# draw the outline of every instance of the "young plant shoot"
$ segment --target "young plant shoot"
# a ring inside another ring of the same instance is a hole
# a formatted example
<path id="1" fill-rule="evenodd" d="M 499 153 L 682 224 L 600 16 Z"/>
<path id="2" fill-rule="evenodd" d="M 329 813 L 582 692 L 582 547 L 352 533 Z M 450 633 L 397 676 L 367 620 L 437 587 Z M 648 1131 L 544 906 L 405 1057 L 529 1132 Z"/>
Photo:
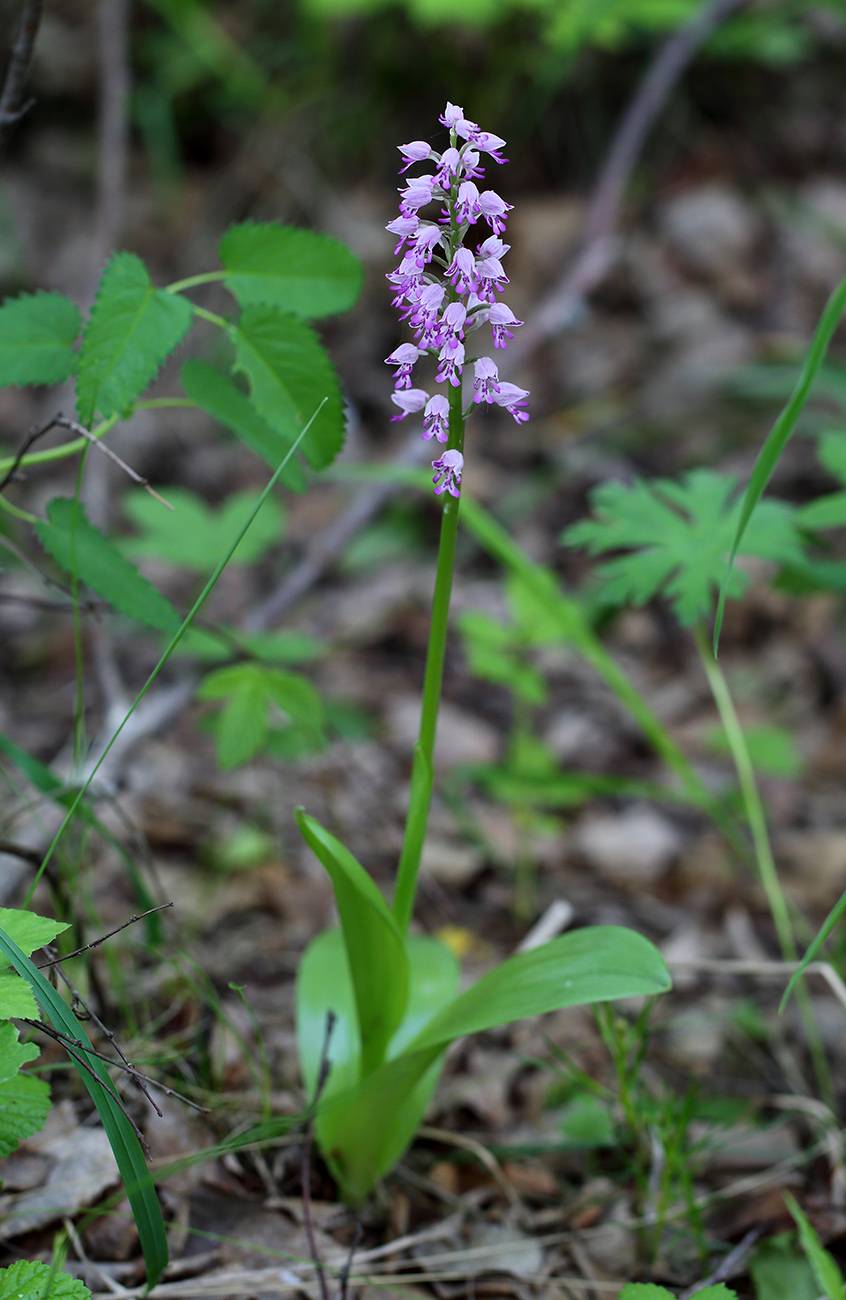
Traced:
<path id="1" fill-rule="evenodd" d="M 500 379 L 492 356 L 468 355 L 467 336 L 490 324 L 494 349 L 504 348 L 519 322 L 497 296 L 508 282 L 500 261 L 509 248 L 501 238 L 510 206 L 493 191 L 481 189 L 484 156 L 501 165 L 504 142 L 467 119 L 460 107 L 449 103 L 440 121 L 449 131 L 449 146 L 440 154 L 423 140 L 400 146 L 405 171 L 419 163 L 430 168 L 401 189 L 400 216 L 388 226 L 404 252 L 398 269 L 389 275 L 402 319 L 409 321 L 415 342 L 403 342 L 387 360 L 396 367 L 394 402 L 401 418 L 423 412 L 424 436 L 446 446 L 433 462 L 435 494 L 442 500 L 442 519 L 419 733 L 414 752 L 409 807 L 392 906 L 345 846 L 301 810 L 297 814 L 302 835 L 331 876 L 341 928 L 319 934 L 304 954 L 297 981 L 298 1042 L 306 1087 L 317 1108 L 315 1135 L 345 1201 L 357 1206 L 411 1144 L 435 1088 L 446 1048 L 458 1037 L 566 1006 L 664 992 L 671 984 L 664 960 L 650 942 L 628 929 L 607 926 L 575 931 L 507 961 L 459 995 L 457 962 L 445 946 L 430 938 L 408 933 L 434 783 L 433 754 L 441 690 L 464 461 L 465 421 L 479 403 L 500 405 L 519 423 L 527 419 L 527 391 Z M 426 355 L 437 360 L 436 382 L 447 390 L 435 393 L 412 385 L 411 370 Z M 464 369 L 473 364 L 473 390 L 464 403 Z M 481 241 L 475 228 L 482 221 L 491 232 Z M 428 220 L 419 213 L 435 206 L 437 215 Z"/>

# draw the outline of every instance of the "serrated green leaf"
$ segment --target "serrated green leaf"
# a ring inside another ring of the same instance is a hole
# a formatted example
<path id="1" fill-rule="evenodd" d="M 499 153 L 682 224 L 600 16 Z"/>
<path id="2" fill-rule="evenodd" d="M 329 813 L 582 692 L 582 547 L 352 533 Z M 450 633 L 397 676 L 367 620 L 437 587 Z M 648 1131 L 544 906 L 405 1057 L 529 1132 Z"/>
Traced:
<path id="1" fill-rule="evenodd" d="M 182 367 L 181 376 L 183 387 L 188 397 L 231 431 L 274 469 L 278 468 L 293 440 L 272 427 L 261 417 L 247 396 L 237 388 L 230 378 L 209 364 L 196 360 L 188 360 Z M 292 458 L 281 474 L 281 481 L 293 491 L 303 491 L 307 481 L 300 465 Z"/>
<path id="2" fill-rule="evenodd" d="M 674 1300 L 672 1293 L 662 1286 L 649 1283 L 628 1283 L 619 1294 L 619 1300 Z"/>
<path id="3" fill-rule="evenodd" d="M 325 400 L 301 444 L 303 455 L 315 469 L 325 468 L 334 460 L 343 445 L 344 435 L 343 405 L 337 378 L 329 358 L 311 328 L 299 319 L 268 307 L 248 307 L 233 334 L 236 347 L 236 366 L 248 379 L 254 405 L 264 420 L 290 444 Z"/>
<path id="4" fill-rule="evenodd" d="M 223 237 L 220 247 L 220 260 L 227 272 L 225 283 L 242 306 L 268 305 L 307 319 L 313 319 L 348 310 L 355 302 L 360 292 L 363 276 L 361 264 L 346 246 L 327 235 L 276 223 L 248 223 L 233 226 Z"/>
<path id="5" fill-rule="evenodd" d="M 0 1084 L 16 1075 L 23 1065 L 37 1058 L 39 1054 L 39 1048 L 33 1043 L 20 1043 L 18 1028 L 9 1021 L 2 1021 L 0 1025 Z"/>
<path id="6" fill-rule="evenodd" d="M 0 1157 L 6 1158 L 17 1148 L 18 1144 L 40 1130 L 43 1126 L 50 1108 L 50 1089 L 45 1081 L 32 1075 L 20 1073 L 0 1082 Z"/>
<path id="7" fill-rule="evenodd" d="M 846 1300 L 846 1288 L 842 1274 L 834 1258 L 823 1246 L 809 1219 L 801 1209 L 792 1194 L 785 1193 L 785 1202 L 798 1228 L 802 1247 L 810 1264 L 817 1283 L 827 1300 Z"/>
<path id="8" fill-rule="evenodd" d="M 298 809 L 296 815 L 301 834 L 329 874 L 335 895 L 354 994 L 361 1049 L 361 1071 L 364 1076 L 378 1067 L 384 1059 L 389 1042 L 402 1021 L 408 1003 L 410 976 L 404 940 L 393 915 L 381 893 L 369 875 L 348 850 L 313 818 Z"/>
<path id="9" fill-rule="evenodd" d="M 531 705 L 544 704 L 548 693 L 546 684 L 541 674 L 523 659 L 519 639 L 515 631 L 487 615 L 477 611 L 468 611 L 459 617 L 459 628 L 463 636 L 469 667 L 472 674 L 485 680 L 508 687 L 520 699 Z"/>
<path id="10" fill-rule="evenodd" d="M 159 1279 L 168 1261 L 167 1241 L 159 1203 L 138 1139 L 129 1121 L 112 1095 L 111 1083 L 102 1062 L 94 1054 L 83 1023 L 77 1020 L 59 995 L 4 929 L 0 920 L 0 954 L 31 986 L 43 1011 L 56 1029 L 82 1045 L 78 1048 L 87 1058 L 87 1070 L 71 1058 L 98 1111 L 124 1183 L 138 1230 L 147 1270 L 148 1285 L 152 1288 Z"/>
<path id="11" fill-rule="evenodd" d="M 105 268 L 85 331 L 80 355 L 77 388 L 77 408 L 80 421 L 88 427 L 98 413 L 103 419 L 122 411 L 144 391 L 169 355 L 181 341 L 192 322 L 192 310 L 188 301 L 178 295 L 154 288 L 143 262 L 134 253 L 115 253 Z"/>
<path id="12" fill-rule="evenodd" d="M 571 546 L 585 546 L 595 555 L 623 549 L 629 552 L 599 566 L 603 598 L 612 605 L 643 604 L 661 592 L 671 599 L 680 622 L 689 626 L 710 614 L 714 590 L 720 585 L 741 505 L 733 500 L 735 480 L 705 469 L 690 472 L 679 482 L 661 479 L 649 484 L 640 480 L 629 486 L 618 483 L 604 483 L 592 495 L 596 518 L 583 521 L 568 529 L 561 539 Z M 743 539 L 742 552 L 784 564 L 801 562 L 802 552 L 792 508 L 781 502 L 767 501 L 755 515 Z M 732 597 L 741 594 L 750 579 L 740 571 L 733 570 L 727 590 Z"/>
<path id="13" fill-rule="evenodd" d="M 37 293 L 6 300 L 0 307 L 0 387 L 51 384 L 65 380 L 75 371 L 78 356 L 71 346 L 79 334 L 81 321 L 77 308 L 70 300 L 59 294 Z"/>
<path id="14" fill-rule="evenodd" d="M 153 556 L 176 566 L 203 572 L 211 569 L 237 535 L 252 512 L 261 493 L 251 490 L 234 493 L 215 509 L 194 493 L 186 489 L 171 489 L 167 495 L 173 511 L 162 510 L 161 504 L 143 490 L 128 492 L 123 499 L 123 507 L 144 536 L 123 540 L 122 551 L 135 557 Z M 269 498 L 256 516 L 248 532 L 234 552 L 228 563 L 232 566 L 251 564 L 279 541 L 284 525 L 284 510 L 275 499 Z"/>
<path id="15" fill-rule="evenodd" d="M 69 925 L 51 918 L 46 918 L 25 910 L 17 909 L 0 908 L 0 926 L 27 955 L 43 947 L 69 928 Z"/>
<path id="16" fill-rule="evenodd" d="M 5 1017 L 28 1018 L 37 1018 L 38 1011 L 37 1006 L 28 985 L 14 974 L 0 974 L 0 1016 Z"/>
<path id="17" fill-rule="evenodd" d="M 91 1300 L 91 1293 L 81 1280 L 75 1278 L 40 1261 L 19 1260 L 7 1268 L 0 1269 L 0 1300 Z"/>
<path id="18" fill-rule="evenodd" d="M 180 627 L 180 616 L 171 604 L 121 553 L 102 532 L 88 521 L 83 506 L 68 498 L 54 498 L 47 506 L 47 520 L 36 523 L 36 531 L 44 547 L 67 573 L 73 573 L 119 612 L 171 635 Z"/>

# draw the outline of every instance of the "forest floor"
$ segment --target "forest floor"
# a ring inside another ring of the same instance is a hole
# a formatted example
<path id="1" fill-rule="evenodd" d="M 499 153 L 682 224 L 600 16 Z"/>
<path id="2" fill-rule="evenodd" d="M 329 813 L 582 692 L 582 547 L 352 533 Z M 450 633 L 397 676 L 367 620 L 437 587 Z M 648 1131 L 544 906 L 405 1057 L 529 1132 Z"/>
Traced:
<path id="1" fill-rule="evenodd" d="M 652 938 L 672 966 L 675 988 L 656 1003 L 638 1040 L 635 1008 L 623 1007 L 640 1130 L 627 1125 L 609 1052 L 590 1009 L 569 1010 L 460 1043 L 451 1052 L 422 1136 L 357 1217 L 336 1202 L 332 1181 L 316 1157 L 309 1175 L 320 1256 L 337 1271 L 353 1244 L 353 1285 L 450 1296 L 613 1297 L 633 1277 L 688 1288 L 741 1244 L 728 1280 L 748 1297 L 750 1257 L 760 1290 L 798 1266 L 792 1245 L 768 1240 L 791 1227 L 782 1194 L 792 1189 L 828 1244 L 846 1233 L 846 1171 L 839 1119 L 823 1101 L 794 1004 L 777 1015 L 787 977 L 758 878 L 702 813 L 673 801 L 586 796 L 564 811 L 497 802 L 472 770 L 504 762 L 514 715 L 509 691 L 473 677 L 458 634 L 450 639 L 437 752 L 437 788 L 416 917 L 421 932 L 442 934 L 473 979 L 516 948 L 539 920 L 568 914 L 570 924 L 623 923 Z M 164 915 L 165 948 L 151 955 L 141 925 L 123 932 L 75 974 L 134 1060 L 210 1109 L 200 1115 L 167 1098 L 161 1120 L 125 1090 L 151 1148 L 170 1225 L 173 1265 L 157 1296 L 318 1294 L 303 1222 L 300 1128 L 258 1149 L 209 1151 L 254 1123 L 303 1110 L 293 1028 L 293 980 L 304 945 L 333 918 L 329 882 L 296 833 L 292 809 L 301 804 L 339 835 L 388 891 L 401 837 L 427 635 L 437 518 L 433 501 L 403 489 L 286 614 L 283 627 L 319 637 L 326 651 L 307 671 L 336 708 L 339 736 L 321 753 L 222 771 L 183 663 L 170 665 L 163 688 L 182 685 L 185 704 L 108 768 L 97 811 L 124 841 Z M 808 122 L 795 121 L 790 170 L 747 169 L 718 130 L 652 183 L 654 192 L 625 222 L 612 265 L 583 319 L 507 375 L 532 390 L 532 420 L 519 428 L 505 416 L 480 419 L 468 438 L 466 490 L 505 523 L 516 542 L 575 592 L 590 572 L 584 553 L 560 546 L 561 530 L 585 515 L 593 485 L 709 466 L 745 479 L 776 410 L 781 369 L 762 400 L 759 362 L 795 368 L 829 291 L 846 270 L 846 146 L 808 145 Z M 745 726 L 767 727 L 761 784 L 778 866 L 807 941 L 841 892 L 846 872 L 846 664 L 842 599 L 775 591 L 760 564 L 744 601 L 730 605 L 720 653 Z M 353 423 L 341 466 L 384 460 L 401 449 L 408 425 L 389 425 L 390 376 L 382 360 L 400 339 L 386 288 L 394 194 L 371 183 L 339 195 L 291 149 L 267 160 L 258 135 L 233 158 L 185 172 L 177 203 L 154 197 L 140 161 L 133 170 L 123 245 L 143 254 L 158 284 L 208 268 L 225 226 L 243 218 L 305 220 L 346 240 L 366 263 L 361 304 L 324 332 L 350 402 Z M 143 1277 L 133 1224 L 115 1193 L 115 1169 L 83 1099 L 61 1072 L 48 1125 L 2 1166 L 3 1259 L 50 1256 L 56 1226 L 73 1220 L 85 1258 L 68 1261 L 97 1294 L 140 1294 Z M 0 188 L 0 274 L 8 290 L 38 286 L 89 302 L 93 281 L 90 158 L 71 124 L 34 125 L 5 167 Z M 69 772 L 75 681 L 73 622 L 34 569 L 5 559 L 0 579 L 0 732 L 62 774 Z M 712 789 L 730 787 L 733 768 L 714 737 L 718 721 L 692 640 L 660 602 L 610 619 L 601 631 L 610 652 Z M 662 765 L 618 699 L 570 645 L 535 652 L 550 695 L 530 721 L 564 770 L 660 781 Z M 116 438 L 115 449 L 158 486 L 187 487 L 211 502 L 265 481 L 265 467 L 196 412 L 144 411 Z M 207 615 L 239 625 L 283 580 L 360 488 L 335 475 L 287 500 L 284 538 L 257 564 L 225 573 Z M 513 204 L 509 302 L 524 321 L 576 250 L 584 199 L 566 192 L 512 195 L 503 170 L 501 188 Z M 122 923 L 138 906 L 123 860 L 82 832 L 35 905 L 71 905 L 85 940 Z M 771 492 L 799 503 L 832 486 L 810 435 L 844 421 L 834 396 L 813 408 L 780 464 Z M 453 610 L 508 617 L 502 571 L 468 534 L 461 538 Z M 10 766 L 0 804 L 3 837 L 43 850 L 57 824 Z M 846 1006 L 819 976 L 808 987 L 834 1080 L 846 1071 Z M 9 451 L 55 407 L 56 395 L 0 391 L 0 436 Z M 154 640 L 118 626 L 112 649 L 129 700 L 157 659 Z M 61 462 L 31 473 L 14 498 L 34 511 L 73 486 L 73 470 Z M 90 738 L 106 728 L 97 673 L 98 624 L 85 619 Z M 197 589 L 189 573 L 148 560 L 144 571 L 185 609 Z M 0 903 L 14 907 L 33 868 L 19 857 L 0 854 Z M 120 476 L 109 476 L 105 512 L 116 532 L 128 533 Z M 154 393 L 171 391 L 175 371 L 164 372 Z M 62 1054 L 45 1043 L 42 1058 L 58 1068 Z M 658 1231 L 648 1217 L 666 1200 Z"/>

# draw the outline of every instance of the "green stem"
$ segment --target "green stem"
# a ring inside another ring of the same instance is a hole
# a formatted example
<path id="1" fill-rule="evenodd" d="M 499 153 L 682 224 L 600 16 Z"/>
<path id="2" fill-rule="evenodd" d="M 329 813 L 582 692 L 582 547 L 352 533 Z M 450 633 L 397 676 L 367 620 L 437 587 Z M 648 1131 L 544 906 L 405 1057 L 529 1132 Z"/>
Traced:
<path id="1" fill-rule="evenodd" d="M 434 747 L 442 684 L 459 514 L 460 500 L 445 493 L 424 681 L 419 733 L 414 749 L 409 806 L 393 904 L 394 914 L 403 933 L 407 931 L 414 905 L 417 881 L 427 825 L 434 781 Z M 463 451 L 464 435 L 461 386 L 451 387 L 449 397 L 449 449 Z"/>
<path id="2" fill-rule="evenodd" d="M 229 272 L 223 271 L 215 271 L 198 274 L 170 284 L 165 287 L 165 292 L 175 294 L 196 286 L 223 280 Z"/>
<path id="3" fill-rule="evenodd" d="M 190 305 L 195 316 L 208 321 L 224 331 L 228 333 L 230 328 L 229 323 L 223 318 L 191 302 Z"/>
<path id="4" fill-rule="evenodd" d="M 4 497 L 0 493 L 0 508 L 11 516 L 33 525 L 39 522 L 38 517 L 12 504 Z"/>
<path id="5" fill-rule="evenodd" d="M 780 882 L 771 847 L 764 808 L 759 792 L 745 735 L 734 705 L 725 676 L 713 652 L 709 638 L 701 624 L 694 628 L 696 645 L 725 733 L 737 774 L 746 817 L 750 831 L 759 872 L 778 937 L 783 959 L 789 963 L 797 960 L 797 948 L 787 901 Z M 835 1107 L 835 1095 L 829 1067 L 811 1003 L 804 985 L 800 984 L 797 989 L 797 998 L 817 1079 L 823 1098 L 830 1107 Z"/>

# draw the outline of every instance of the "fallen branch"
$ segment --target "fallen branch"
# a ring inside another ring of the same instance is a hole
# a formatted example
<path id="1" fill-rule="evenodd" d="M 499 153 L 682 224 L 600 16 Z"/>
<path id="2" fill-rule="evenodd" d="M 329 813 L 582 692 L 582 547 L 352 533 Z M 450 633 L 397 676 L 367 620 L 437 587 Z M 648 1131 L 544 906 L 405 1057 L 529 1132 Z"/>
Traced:
<path id="1" fill-rule="evenodd" d="M 24 89 L 28 76 L 33 56 L 36 38 L 43 12 L 44 0 L 25 0 L 24 6 L 13 46 L 9 65 L 0 100 L 0 148 L 6 143 L 12 127 L 18 123 L 34 104 L 32 99 L 22 103 Z"/>

